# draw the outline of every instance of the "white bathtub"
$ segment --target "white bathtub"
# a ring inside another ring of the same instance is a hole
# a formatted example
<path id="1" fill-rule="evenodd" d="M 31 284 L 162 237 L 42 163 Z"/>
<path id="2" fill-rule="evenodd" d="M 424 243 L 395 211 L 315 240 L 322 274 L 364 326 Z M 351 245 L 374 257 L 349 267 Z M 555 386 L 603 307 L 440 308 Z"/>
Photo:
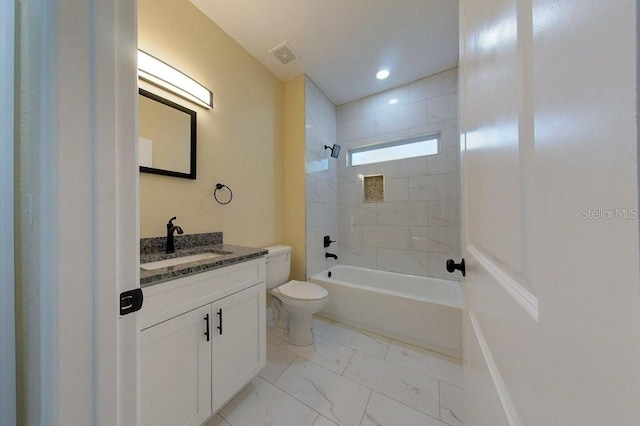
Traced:
<path id="1" fill-rule="evenodd" d="M 372 332 L 426 348 L 462 360 L 462 310 L 464 303 L 460 282 L 431 278 L 414 276 L 342 265 L 338 265 L 310 277 L 310 281 L 324 287 L 329 293 L 329 301 L 319 315 Z"/>

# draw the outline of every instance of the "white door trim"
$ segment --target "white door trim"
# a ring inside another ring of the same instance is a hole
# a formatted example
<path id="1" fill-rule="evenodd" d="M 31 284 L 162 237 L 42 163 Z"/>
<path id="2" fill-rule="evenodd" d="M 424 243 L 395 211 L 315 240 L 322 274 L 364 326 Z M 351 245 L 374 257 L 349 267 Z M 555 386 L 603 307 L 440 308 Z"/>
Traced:
<path id="1" fill-rule="evenodd" d="M 138 313 L 118 318 L 119 293 L 139 287 L 139 238 L 137 136 L 137 2 L 133 0 L 100 1 L 93 2 L 94 40 L 93 48 L 94 68 L 93 106 L 94 110 L 94 185 L 95 275 L 95 326 L 97 390 L 94 415 L 100 425 L 134 425 L 139 423 L 138 402 L 139 397 L 138 364 Z"/>
<path id="2" fill-rule="evenodd" d="M 108 313 L 107 318 L 112 321 L 116 319 L 111 308 L 119 305 L 119 293 L 139 287 L 139 184 L 137 110 L 138 91 L 137 64 L 138 37 L 137 32 L 137 0 L 113 0 L 113 20 L 110 28 L 115 47 L 114 70 L 114 85 L 115 101 L 110 112 L 115 114 L 113 141 L 115 145 L 114 168 L 108 170 L 104 180 L 106 184 L 111 177 L 115 183 L 115 199 L 111 199 L 108 191 L 104 192 L 103 205 L 117 204 L 114 210 L 116 235 L 115 246 L 110 248 L 115 256 L 116 273 L 114 282 L 103 281 L 103 285 L 111 294 L 111 298 L 99 298 Z M 108 409 L 103 409 L 99 416 L 100 424 L 140 425 L 139 313 L 122 316 L 107 326 L 115 328 L 117 339 L 116 368 L 115 372 L 109 364 L 101 370 L 103 379 L 107 379 L 114 373 L 117 378 L 116 400 L 117 412 L 116 424 L 110 421 Z M 99 66 L 107 67 L 112 64 L 109 57 L 103 56 Z M 110 229 L 102 227 L 103 236 L 109 240 Z M 101 346 L 107 350 L 109 341 L 100 341 Z M 95 3 L 104 6 L 102 0 Z"/>
<path id="3" fill-rule="evenodd" d="M 14 198 L 14 100 L 15 40 L 14 36 L 15 26 L 15 2 L 8 1 L 0 3 L 0 39 L 4 40 L 0 45 L 0 115 L 0 146 L 0 205 L 3 209 L 0 213 L 0 360 L 0 378 L 0 424 L 16 424 L 16 381 L 15 358 L 15 292 L 14 261 Z"/>

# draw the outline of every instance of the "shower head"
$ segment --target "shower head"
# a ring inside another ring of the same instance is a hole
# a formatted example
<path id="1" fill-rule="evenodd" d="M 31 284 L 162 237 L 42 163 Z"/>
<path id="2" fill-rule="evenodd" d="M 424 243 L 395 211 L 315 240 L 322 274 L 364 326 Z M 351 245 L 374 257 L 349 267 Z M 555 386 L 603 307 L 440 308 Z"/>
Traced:
<path id="1" fill-rule="evenodd" d="M 325 149 L 330 149 L 331 151 L 331 157 L 337 159 L 339 155 L 341 148 L 341 146 L 337 144 L 334 144 L 332 147 L 327 145 L 324 146 Z"/>

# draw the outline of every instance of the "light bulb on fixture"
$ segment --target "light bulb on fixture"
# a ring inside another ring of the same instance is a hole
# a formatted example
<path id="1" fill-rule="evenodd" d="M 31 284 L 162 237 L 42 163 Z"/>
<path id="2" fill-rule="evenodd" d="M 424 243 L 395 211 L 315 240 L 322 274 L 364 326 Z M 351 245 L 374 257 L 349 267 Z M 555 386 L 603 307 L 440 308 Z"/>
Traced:
<path id="1" fill-rule="evenodd" d="M 394 99 L 390 99 L 388 102 L 389 105 L 394 105 L 398 104 L 399 100 L 398 98 L 392 98 Z"/>
<path id="2" fill-rule="evenodd" d="M 386 69 L 382 69 L 376 73 L 376 78 L 380 80 L 386 79 L 390 74 L 389 70 Z"/>
<path id="3" fill-rule="evenodd" d="M 209 109 L 212 109 L 212 93 L 205 87 L 180 71 L 141 50 L 138 50 L 138 77 L 147 82 L 164 89 L 188 100 Z"/>

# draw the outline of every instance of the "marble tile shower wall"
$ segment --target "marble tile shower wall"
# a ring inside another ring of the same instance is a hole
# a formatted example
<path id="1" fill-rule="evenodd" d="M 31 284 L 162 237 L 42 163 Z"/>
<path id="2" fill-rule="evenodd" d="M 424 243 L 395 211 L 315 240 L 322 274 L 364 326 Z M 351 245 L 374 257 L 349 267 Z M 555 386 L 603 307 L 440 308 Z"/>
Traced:
<path id="1" fill-rule="evenodd" d="M 459 257 L 459 211 L 460 197 L 457 110 L 457 70 L 453 69 L 439 74 L 337 107 L 337 140 L 344 151 L 360 146 L 400 139 L 427 133 L 441 132 L 441 153 L 432 156 L 353 167 L 348 167 L 342 155 L 338 165 L 338 252 L 340 263 L 416 275 L 450 279 L 452 275 L 446 272 L 445 259 Z M 364 202 L 362 176 L 384 174 L 384 202 Z"/>
<path id="2" fill-rule="evenodd" d="M 306 256 L 307 260 L 306 271 L 307 277 L 326 269 L 336 262 L 332 259 L 325 258 L 325 249 L 323 245 L 323 235 L 329 235 L 332 240 L 336 240 L 337 234 L 337 160 L 331 158 L 328 150 L 323 149 L 325 145 L 331 146 L 336 143 L 336 108 L 321 90 L 307 77 L 305 81 L 305 119 L 306 129 L 305 142 L 306 154 Z M 337 249 L 335 242 L 327 251 L 337 254 Z M 340 159 L 344 159 L 344 154 L 340 153 Z"/>

